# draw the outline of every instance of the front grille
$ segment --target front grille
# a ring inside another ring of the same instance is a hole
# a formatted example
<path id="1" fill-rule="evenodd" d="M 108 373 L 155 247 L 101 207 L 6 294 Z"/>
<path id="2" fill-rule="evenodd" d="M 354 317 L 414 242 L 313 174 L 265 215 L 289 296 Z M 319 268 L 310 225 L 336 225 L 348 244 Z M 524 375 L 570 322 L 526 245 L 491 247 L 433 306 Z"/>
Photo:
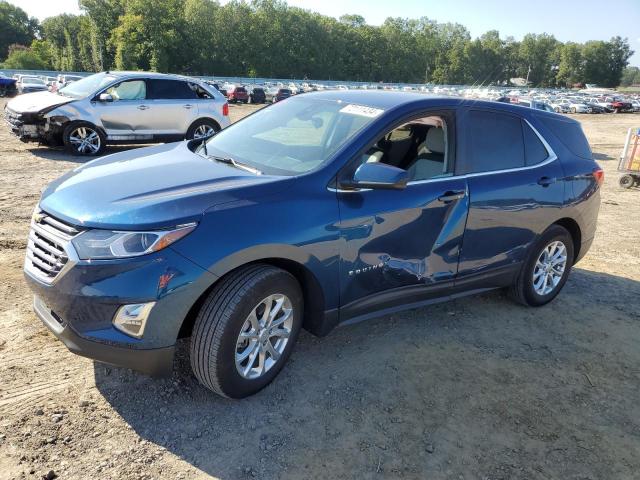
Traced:
<path id="1" fill-rule="evenodd" d="M 80 231 L 74 227 L 58 220 L 42 212 L 38 212 L 34 214 L 28 239 L 25 266 L 26 271 L 37 278 L 47 283 L 51 283 L 63 269 L 69 260 L 68 247 L 70 242 Z"/>
<path id="2" fill-rule="evenodd" d="M 22 115 L 12 110 L 7 107 L 5 107 L 5 113 L 4 111 L 5 120 L 9 123 L 14 126 L 20 126 L 24 123 L 22 119 Z"/>

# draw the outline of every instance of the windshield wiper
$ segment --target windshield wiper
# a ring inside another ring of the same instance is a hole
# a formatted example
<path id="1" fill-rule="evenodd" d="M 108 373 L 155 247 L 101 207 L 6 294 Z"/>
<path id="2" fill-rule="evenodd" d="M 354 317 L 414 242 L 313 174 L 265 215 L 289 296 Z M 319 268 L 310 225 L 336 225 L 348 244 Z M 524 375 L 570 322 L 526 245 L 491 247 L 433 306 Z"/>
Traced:
<path id="1" fill-rule="evenodd" d="M 230 157 L 224 157 L 213 155 L 206 155 L 206 158 L 231 165 L 239 169 L 244 169 L 242 170 L 248 171 L 257 175 L 262 175 L 263 172 L 256 168 L 246 164 L 240 162 Z"/>

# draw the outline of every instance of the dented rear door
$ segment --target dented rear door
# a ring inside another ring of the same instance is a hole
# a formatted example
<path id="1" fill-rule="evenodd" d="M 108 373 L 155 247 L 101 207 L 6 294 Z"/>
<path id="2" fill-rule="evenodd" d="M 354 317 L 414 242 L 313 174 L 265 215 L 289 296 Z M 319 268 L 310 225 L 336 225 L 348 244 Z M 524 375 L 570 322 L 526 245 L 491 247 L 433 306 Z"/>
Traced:
<path id="1" fill-rule="evenodd" d="M 341 221 L 341 235 L 344 241 L 341 262 L 341 315 L 343 319 L 365 313 L 368 305 L 373 309 L 392 305 L 396 303 L 410 303 L 413 296 L 417 301 L 433 287 L 450 284 L 457 274 L 459 256 L 469 204 L 467 181 L 465 177 L 446 177 L 409 183 L 404 190 L 382 190 L 338 191 Z"/>

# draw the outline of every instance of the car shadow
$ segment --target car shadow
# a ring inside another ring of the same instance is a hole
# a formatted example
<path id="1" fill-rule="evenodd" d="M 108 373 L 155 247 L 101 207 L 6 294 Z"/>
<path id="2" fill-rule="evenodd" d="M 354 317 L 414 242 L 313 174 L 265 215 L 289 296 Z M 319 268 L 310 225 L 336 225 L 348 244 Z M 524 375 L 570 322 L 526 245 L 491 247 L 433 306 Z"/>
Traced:
<path id="1" fill-rule="evenodd" d="M 606 161 L 615 160 L 615 158 L 607 154 L 594 152 L 593 154 L 593 158 L 596 160 L 601 160 Z"/>
<path id="2" fill-rule="evenodd" d="M 431 457 L 434 432 L 468 428 L 490 432 L 497 426 L 501 441 L 516 444 L 521 438 L 510 422 L 505 428 L 486 395 L 487 390 L 499 392 L 497 401 L 517 406 L 523 399 L 520 385 L 514 385 L 510 362 L 517 361 L 516 369 L 523 369 L 527 382 L 546 395 L 556 374 L 531 378 L 527 365 L 536 371 L 549 366 L 557 371 L 564 358 L 570 363 L 590 346 L 569 340 L 577 335 L 598 335 L 604 321 L 613 328 L 619 320 L 615 315 L 626 315 L 637 323 L 640 315 L 627 299 L 640 297 L 640 282 L 576 268 L 560 296 L 549 305 L 535 310 L 515 305 L 499 291 L 387 316 L 334 330 L 328 337 L 317 338 L 303 332 L 286 367 L 271 385 L 252 397 L 241 400 L 224 399 L 203 388 L 189 370 L 188 339 L 180 342 L 171 379 L 153 379 L 128 370 L 95 364 L 95 382 L 99 392 L 140 437 L 162 447 L 202 471 L 217 478 L 308 478 L 314 472 L 350 465 L 373 448 L 373 474 L 383 458 L 384 465 L 410 458 Z M 480 418 L 460 409 L 453 418 L 452 407 L 477 394 L 473 402 L 482 406 Z M 553 385 L 553 395 L 562 403 L 565 393 L 559 383 Z M 568 313 L 585 309 L 585 318 L 569 320 Z M 466 441 L 464 430 L 452 436 Z M 617 345 L 606 345 L 615 351 Z"/>

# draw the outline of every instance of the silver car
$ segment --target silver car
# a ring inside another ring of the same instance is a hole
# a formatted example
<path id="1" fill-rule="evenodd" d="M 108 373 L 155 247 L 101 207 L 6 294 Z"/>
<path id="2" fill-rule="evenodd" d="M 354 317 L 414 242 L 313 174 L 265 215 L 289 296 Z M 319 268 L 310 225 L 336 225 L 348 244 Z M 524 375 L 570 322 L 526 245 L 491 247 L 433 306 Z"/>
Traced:
<path id="1" fill-rule="evenodd" d="M 64 144 L 67 149 L 77 155 L 95 155 L 101 153 L 107 144 L 122 144 L 163 142 L 207 137 L 229 125 L 228 106 L 225 98 L 214 88 L 198 80 L 182 76 L 142 72 L 102 72 L 84 78 L 70 84 L 56 92 L 41 92 L 23 95 L 11 100 L 5 107 L 5 117 L 14 133 L 23 141 L 34 141 L 50 145 Z"/>

